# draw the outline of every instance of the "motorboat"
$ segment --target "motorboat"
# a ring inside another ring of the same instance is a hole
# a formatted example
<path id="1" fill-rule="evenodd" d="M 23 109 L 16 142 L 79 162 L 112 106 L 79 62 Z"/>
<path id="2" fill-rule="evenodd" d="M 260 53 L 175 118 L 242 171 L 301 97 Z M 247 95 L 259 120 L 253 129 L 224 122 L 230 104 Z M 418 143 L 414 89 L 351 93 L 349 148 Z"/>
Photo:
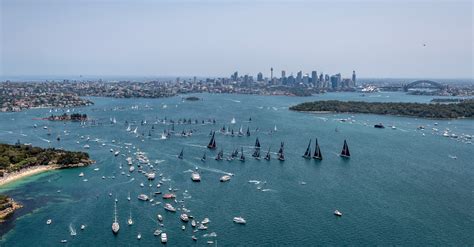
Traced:
<path id="1" fill-rule="evenodd" d="M 158 229 L 157 228 L 154 232 L 154 236 L 160 236 L 162 234 L 162 230 Z"/>
<path id="2" fill-rule="evenodd" d="M 147 201 L 149 199 L 147 195 L 143 194 L 139 194 L 141 195 L 138 195 L 138 199 L 143 201 Z"/>
<path id="3" fill-rule="evenodd" d="M 341 217 L 342 215 L 342 214 L 339 210 L 335 210 L 334 213 L 334 215 Z"/>
<path id="4" fill-rule="evenodd" d="M 200 182 L 201 178 L 199 173 L 197 172 L 193 172 L 191 176 L 192 181 L 196 182 Z"/>
<path id="5" fill-rule="evenodd" d="M 168 238 L 167 240 L 167 234 L 165 233 L 161 233 L 161 242 L 163 243 L 167 243 Z"/>
<path id="6" fill-rule="evenodd" d="M 163 219 L 162 215 L 158 214 L 157 217 L 160 222 L 164 221 L 163 220 Z"/>
<path id="7" fill-rule="evenodd" d="M 176 212 L 176 208 L 174 208 L 171 204 L 167 203 L 166 203 L 164 207 L 165 210 L 172 212 Z"/>
<path id="8" fill-rule="evenodd" d="M 79 175 L 79 177 L 83 177 L 84 175 L 84 173 L 82 171 Z"/>
<path id="9" fill-rule="evenodd" d="M 234 217 L 233 220 L 235 223 L 242 224 L 246 224 L 246 220 L 244 218 L 240 217 Z"/>
<path id="10" fill-rule="evenodd" d="M 227 175 L 225 175 L 220 178 L 220 182 L 226 182 L 230 180 L 231 178 L 231 176 Z"/>
<path id="11" fill-rule="evenodd" d="M 52 224 L 52 220 L 50 219 L 49 218 L 46 222 L 47 226 L 48 225 Z"/>
<path id="12" fill-rule="evenodd" d="M 208 224 L 210 222 L 209 218 L 204 218 L 204 221 L 203 219 L 201 223 L 204 224 Z"/>
<path id="13" fill-rule="evenodd" d="M 180 219 L 184 222 L 188 222 L 189 220 L 189 218 L 187 214 L 184 213 L 180 215 Z"/>

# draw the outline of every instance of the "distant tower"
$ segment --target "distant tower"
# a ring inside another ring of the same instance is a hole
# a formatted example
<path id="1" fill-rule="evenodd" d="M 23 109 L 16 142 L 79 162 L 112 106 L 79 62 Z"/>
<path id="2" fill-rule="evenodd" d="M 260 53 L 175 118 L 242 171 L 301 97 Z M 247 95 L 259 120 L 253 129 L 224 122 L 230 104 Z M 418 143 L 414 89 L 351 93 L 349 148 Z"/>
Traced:
<path id="1" fill-rule="evenodd" d="M 354 69 L 352 76 L 352 80 L 353 86 L 356 86 L 356 73 Z"/>
<path id="2" fill-rule="evenodd" d="M 273 67 L 271 67 L 271 75 L 270 80 L 274 79 L 273 78 Z"/>

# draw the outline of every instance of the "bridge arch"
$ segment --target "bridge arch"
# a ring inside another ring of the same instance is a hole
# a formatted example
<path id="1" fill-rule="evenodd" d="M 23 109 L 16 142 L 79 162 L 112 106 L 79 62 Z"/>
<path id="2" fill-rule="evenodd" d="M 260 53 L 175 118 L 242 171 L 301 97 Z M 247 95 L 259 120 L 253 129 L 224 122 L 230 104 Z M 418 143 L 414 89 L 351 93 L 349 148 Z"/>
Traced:
<path id="1" fill-rule="evenodd" d="M 415 88 L 420 85 L 424 84 L 428 84 L 430 85 L 429 88 L 433 88 L 441 90 L 442 89 L 446 87 L 440 83 L 434 81 L 426 80 L 418 80 L 413 82 L 412 82 L 403 86 L 404 91 L 408 91 L 411 88 Z"/>

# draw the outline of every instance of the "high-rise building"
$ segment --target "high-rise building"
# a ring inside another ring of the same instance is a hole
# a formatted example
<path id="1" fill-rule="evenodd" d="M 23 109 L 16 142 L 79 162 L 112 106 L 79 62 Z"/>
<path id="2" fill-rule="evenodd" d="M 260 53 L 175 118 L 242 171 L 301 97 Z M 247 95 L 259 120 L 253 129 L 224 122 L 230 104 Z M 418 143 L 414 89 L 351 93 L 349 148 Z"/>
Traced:
<path id="1" fill-rule="evenodd" d="M 238 79 L 238 72 L 236 72 L 238 71 L 234 72 L 232 76 L 231 75 L 231 79 L 234 81 L 237 81 Z"/>
<path id="2" fill-rule="evenodd" d="M 312 71 L 311 80 L 314 86 L 317 87 L 318 87 L 318 76 L 317 71 Z"/>
<path id="3" fill-rule="evenodd" d="M 281 72 L 281 79 L 286 78 L 286 72 L 287 71 L 283 70 Z"/>
<path id="4" fill-rule="evenodd" d="M 270 80 L 274 79 L 273 78 L 273 68 L 272 66 L 270 70 L 271 70 Z"/>
<path id="5" fill-rule="evenodd" d="M 263 75 L 260 71 L 257 75 L 257 81 L 259 82 L 263 81 Z"/>
<path id="6" fill-rule="evenodd" d="M 310 79 L 308 74 L 306 74 L 304 75 L 302 80 L 303 84 L 308 85 L 309 85 Z"/>
<path id="7" fill-rule="evenodd" d="M 340 73 L 337 74 L 330 77 L 331 86 L 334 90 L 334 88 L 338 88 L 342 86 L 341 81 L 342 83 L 342 78 Z"/>
<path id="8" fill-rule="evenodd" d="M 354 69 L 352 76 L 352 83 L 355 88 L 356 85 L 356 73 Z"/>
<path id="9" fill-rule="evenodd" d="M 302 82 L 302 71 L 299 71 L 297 74 L 296 79 L 296 83 L 298 83 L 298 84 Z"/>

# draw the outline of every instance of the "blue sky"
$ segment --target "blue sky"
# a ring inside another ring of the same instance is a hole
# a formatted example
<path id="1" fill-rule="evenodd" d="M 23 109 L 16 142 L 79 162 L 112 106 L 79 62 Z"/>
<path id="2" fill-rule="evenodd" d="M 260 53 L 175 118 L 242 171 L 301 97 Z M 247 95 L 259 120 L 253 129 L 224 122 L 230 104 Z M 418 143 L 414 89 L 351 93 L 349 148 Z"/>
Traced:
<path id="1" fill-rule="evenodd" d="M 301 70 L 308 73 L 312 70 L 331 74 L 339 72 L 348 77 L 354 68 L 360 77 L 473 78 L 473 1 L 389 1 L 197 1 L 105 0 L 99 1 L 77 0 L 1 0 L 1 17 L 0 72 L 2 76 L 55 75 L 93 75 L 108 76 L 112 75 L 161 76 L 227 76 L 237 70 L 242 74 L 256 75 L 260 70 L 269 76 L 269 68 L 273 67 L 278 75 L 280 70 L 286 70 L 288 75 Z"/>

